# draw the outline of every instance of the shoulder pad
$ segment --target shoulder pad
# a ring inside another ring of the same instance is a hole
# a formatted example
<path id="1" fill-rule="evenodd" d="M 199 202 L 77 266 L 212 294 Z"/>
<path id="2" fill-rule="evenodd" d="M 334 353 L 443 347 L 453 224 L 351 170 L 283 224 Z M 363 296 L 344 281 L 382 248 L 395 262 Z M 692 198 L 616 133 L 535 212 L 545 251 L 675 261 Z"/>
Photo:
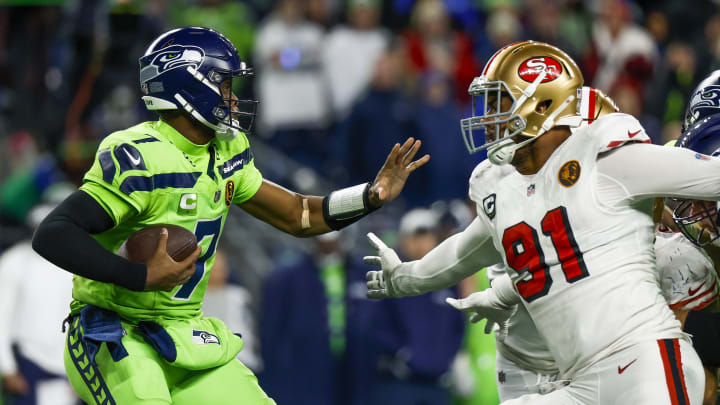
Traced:
<path id="1" fill-rule="evenodd" d="M 473 171 L 469 181 L 469 196 L 471 200 L 477 203 L 481 203 L 483 199 L 487 197 L 488 194 L 492 193 L 496 186 L 500 180 L 509 174 L 514 172 L 515 168 L 511 165 L 494 166 L 489 160 L 485 160 L 477 165 Z"/>
<path id="2" fill-rule="evenodd" d="M 490 177 L 489 172 L 493 170 L 493 166 L 488 160 L 484 160 L 475 167 L 469 179 L 469 196 L 472 201 L 479 202 L 484 197 L 483 192 L 483 185 L 487 185 L 487 181 Z"/>
<path id="3" fill-rule="evenodd" d="M 626 144 L 638 142 L 643 143 L 651 143 L 651 140 L 638 120 L 630 115 L 622 113 L 612 113 L 601 117 L 589 126 L 588 130 L 594 141 L 599 153 L 603 153 Z"/>

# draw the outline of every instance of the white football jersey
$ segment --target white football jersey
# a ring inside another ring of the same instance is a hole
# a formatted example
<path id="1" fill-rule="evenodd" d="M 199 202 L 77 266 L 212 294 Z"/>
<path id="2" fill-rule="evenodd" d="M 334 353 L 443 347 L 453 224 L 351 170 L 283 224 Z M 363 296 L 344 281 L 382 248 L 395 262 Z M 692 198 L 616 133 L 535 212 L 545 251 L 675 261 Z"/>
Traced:
<path id="1" fill-rule="evenodd" d="M 663 232 L 657 232 L 655 241 L 656 259 L 663 294 L 671 308 L 685 310 L 700 310 L 716 299 L 720 290 L 717 283 L 717 275 L 712 261 L 704 251 L 691 243 L 681 233 Z"/>
<path id="2" fill-rule="evenodd" d="M 686 337 L 661 293 L 656 271 L 653 245 L 654 228 L 651 216 L 652 199 L 642 200 L 639 204 L 604 205 L 598 185 L 597 156 L 629 142 L 650 142 L 639 122 L 630 115 L 615 113 L 601 117 L 592 125 L 577 130 L 553 152 L 537 174 L 523 176 L 511 166 L 494 166 L 486 161 L 476 167 L 470 181 L 470 197 L 478 205 L 478 216 L 492 229 L 493 244 L 502 254 L 508 271 L 531 317 L 548 346 L 563 376 L 570 377 L 579 370 L 610 354 L 646 340 Z"/>
<path id="3" fill-rule="evenodd" d="M 517 310 L 496 333 L 496 348 L 503 356 L 522 368 L 540 374 L 557 374 L 558 370 L 553 357 L 545 341 L 540 335 L 525 307 L 520 305 Z M 487 277 L 491 281 L 495 278 L 505 274 L 505 268 L 502 264 L 486 268 Z"/>

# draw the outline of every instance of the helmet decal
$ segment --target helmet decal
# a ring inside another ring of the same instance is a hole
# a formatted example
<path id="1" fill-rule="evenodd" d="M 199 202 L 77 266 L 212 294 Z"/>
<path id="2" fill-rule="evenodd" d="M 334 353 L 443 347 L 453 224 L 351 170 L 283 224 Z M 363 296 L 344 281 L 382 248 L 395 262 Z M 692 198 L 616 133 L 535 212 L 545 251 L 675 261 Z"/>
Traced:
<path id="1" fill-rule="evenodd" d="M 720 85 L 710 85 L 693 94 L 690 103 L 690 112 L 693 116 L 699 108 L 707 108 L 718 109 L 720 113 Z"/>
<path id="2" fill-rule="evenodd" d="M 541 83 L 551 82 L 560 76 L 562 72 L 562 66 L 559 62 L 552 58 L 547 56 L 541 56 L 539 57 L 533 57 L 526 60 L 522 63 L 518 69 L 518 75 L 527 82 L 532 83 L 542 71 L 546 71 L 546 76 Z"/>
<path id="3" fill-rule="evenodd" d="M 143 67 L 140 72 L 140 82 L 146 82 L 169 70 L 186 66 L 190 66 L 196 69 L 201 65 L 204 59 L 204 52 L 202 48 L 191 45 L 174 45 L 157 52 L 152 60 L 148 65 Z"/>

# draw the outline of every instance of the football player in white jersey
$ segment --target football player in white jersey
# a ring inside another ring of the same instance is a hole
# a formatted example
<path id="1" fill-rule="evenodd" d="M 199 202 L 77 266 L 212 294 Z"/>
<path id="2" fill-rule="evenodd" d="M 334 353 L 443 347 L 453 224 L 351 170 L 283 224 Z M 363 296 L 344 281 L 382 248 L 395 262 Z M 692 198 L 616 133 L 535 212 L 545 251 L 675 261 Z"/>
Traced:
<path id="1" fill-rule="evenodd" d="M 496 306 L 499 315 L 519 302 L 526 308 L 542 337 L 546 341 L 563 379 L 570 380 L 569 385 L 545 395 L 531 394 L 504 403 L 509 404 L 701 404 L 703 396 L 704 376 L 702 364 L 660 291 L 655 265 L 653 221 L 651 215 L 653 198 L 665 196 L 720 200 L 720 159 L 699 159 L 693 151 L 652 145 L 639 122 L 629 115 L 615 113 L 599 118 L 594 124 L 579 129 L 582 120 L 573 103 L 584 81 L 576 64 L 567 54 L 547 44 L 529 41 L 509 45 L 496 53 L 468 89 L 474 100 L 474 116 L 461 121 L 465 142 L 471 152 L 487 148 L 489 159 L 474 170 L 470 182 L 470 197 L 478 205 L 478 217 L 463 231 L 454 235 L 419 260 L 404 263 L 374 235 L 370 238 L 379 253 L 365 260 L 381 269 L 368 272 L 368 297 L 379 298 L 416 295 L 453 285 L 481 268 L 503 261 L 507 269 L 506 275 L 495 280 L 485 296 L 488 306 Z"/>
<path id="2" fill-rule="evenodd" d="M 500 401 L 516 398 L 526 394 L 537 393 L 542 394 L 550 392 L 566 384 L 565 380 L 559 379 L 559 373 L 553 357 L 529 316 L 524 306 L 519 306 L 495 333 L 496 349 L 496 381 Z M 583 86 L 577 93 L 576 110 L 583 120 L 580 127 L 591 124 L 601 116 L 618 111 L 614 101 L 599 90 Z M 500 264 L 486 268 L 487 277 L 491 281 L 505 274 L 505 267 Z M 459 309 L 472 305 L 472 298 L 467 300 L 453 300 L 451 305 Z"/>
<path id="3" fill-rule="evenodd" d="M 496 362 L 498 395 L 501 401 L 507 400 L 533 393 L 546 394 L 567 384 L 566 380 L 560 378 L 552 356 L 545 342 L 538 332 L 523 306 L 519 306 L 499 328 L 495 328 L 497 355 Z M 658 276 L 661 285 L 662 293 L 677 319 L 683 323 L 691 311 L 703 309 L 716 299 L 720 290 L 713 262 L 704 251 L 695 246 L 681 234 L 660 228 L 656 233 L 655 248 Z M 459 300 L 449 299 L 449 303 L 456 308 L 471 313 L 475 322 L 483 318 L 481 309 L 478 313 L 476 303 L 482 292 Z M 707 370 L 704 404 L 715 404 L 716 378 Z M 488 277 L 491 281 L 504 275 L 504 266 L 496 265 L 486 269 Z M 626 370 L 618 365 L 618 373 L 622 374 Z M 492 326 L 492 321 L 489 322 L 488 331 Z"/>

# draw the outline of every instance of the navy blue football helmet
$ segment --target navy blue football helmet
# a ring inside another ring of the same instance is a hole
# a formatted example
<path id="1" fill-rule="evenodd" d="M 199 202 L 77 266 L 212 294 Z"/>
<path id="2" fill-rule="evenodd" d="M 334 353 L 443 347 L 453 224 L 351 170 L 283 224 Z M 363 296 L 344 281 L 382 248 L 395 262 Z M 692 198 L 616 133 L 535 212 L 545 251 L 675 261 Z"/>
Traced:
<path id="1" fill-rule="evenodd" d="M 693 91 L 690 96 L 683 121 L 682 130 L 684 133 L 692 125 L 700 119 L 720 112 L 720 70 L 716 70 L 700 82 Z"/>
<path id="2" fill-rule="evenodd" d="M 233 80 L 249 76 L 253 73 L 240 58 L 234 45 L 223 35 L 211 29 L 199 27 L 183 27 L 166 32 L 153 41 L 139 60 L 142 98 L 148 110 L 166 110 L 179 109 L 184 111 L 201 123 L 214 130 L 217 137 L 222 140 L 231 140 L 241 132 L 251 132 L 258 102 L 254 100 L 238 100 L 232 93 Z"/>
<path id="3" fill-rule="evenodd" d="M 673 220 L 684 235 L 697 246 L 702 247 L 714 242 L 720 237 L 720 220 L 716 202 L 684 199 L 679 199 L 673 211 Z M 720 114 L 706 116 L 698 120 L 683 133 L 677 141 L 675 146 L 689 149 L 696 152 L 695 158 L 702 160 L 707 160 L 711 157 L 720 157 Z"/>

